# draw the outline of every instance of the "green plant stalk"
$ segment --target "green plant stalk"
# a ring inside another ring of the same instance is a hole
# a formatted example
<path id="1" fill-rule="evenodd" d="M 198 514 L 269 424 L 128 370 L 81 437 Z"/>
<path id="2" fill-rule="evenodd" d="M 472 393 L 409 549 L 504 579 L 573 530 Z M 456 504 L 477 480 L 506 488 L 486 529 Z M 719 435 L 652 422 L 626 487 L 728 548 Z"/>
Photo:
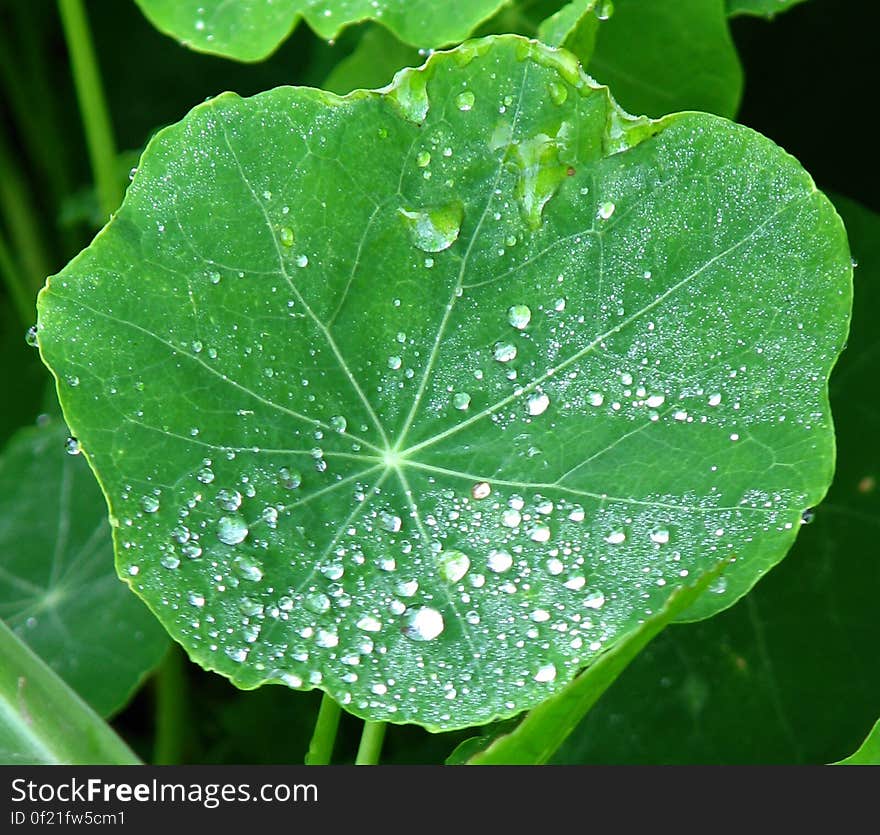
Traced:
<path id="1" fill-rule="evenodd" d="M 365 722 L 355 763 L 357 765 L 375 765 L 379 763 L 381 752 L 386 730 L 386 722 L 371 722 Z"/>
<path id="2" fill-rule="evenodd" d="M 16 7 L 18 25 L 3 33 L 0 48 L 0 81 L 3 85 L 6 99 L 15 118 L 16 127 L 20 132 L 28 153 L 44 174 L 43 181 L 51 194 L 56 207 L 69 190 L 70 182 L 65 160 L 65 150 L 58 127 L 51 85 L 47 76 L 43 45 L 35 30 L 34 22 L 30 19 L 32 8 Z M 18 48 L 13 52 L 11 41 L 15 41 Z"/>
<path id="3" fill-rule="evenodd" d="M 342 709 L 326 692 L 322 699 L 313 734 L 305 761 L 307 765 L 329 765 L 331 760 Z"/>
<path id="4" fill-rule="evenodd" d="M 41 227 L 32 201 L 19 172 L 19 166 L 13 157 L 2 133 L 0 133 L 0 212 L 9 236 L 10 253 L 15 252 L 14 262 L 20 264 L 20 269 L 13 271 L 12 279 L 20 286 L 16 293 L 27 298 L 28 314 L 23 318 L 26 324 L 32 323 L 35 316 L 34 303 L 36 292 L 50 271 L 42 238 Z"/>
<path id="5" fill-rule="evenodd" d="M 181 763 L 185 743 L 188 709 L 185 659 L 179 646 L 174 643 L 167 653 L 155 676 L 155 711 L 156 727 L 153 760 L 155 765 L 172 765 Z"/>
<path id="6" fill-rule="evenodd" d="M 89 154 L 97 189 L 101 210 L 107 216 L 117 209 L 122 200 L 123 188 L 116 175 L 116 153 L 113 132 L 84 6 L 82 0 L 58 0 L 59 8 L 69 53 L 76 91 L 85 131 Z"/>
<path id="7" fill-rule="evenodd" d="M 15 263 L 6 241 L 0 232 L 0 278 L 7 288 L 14 306 L 24 326 L 29 326 L 34 318 L 34 307 L 29 294 L 22 281 L 18 279 L 19 269 Z"/>

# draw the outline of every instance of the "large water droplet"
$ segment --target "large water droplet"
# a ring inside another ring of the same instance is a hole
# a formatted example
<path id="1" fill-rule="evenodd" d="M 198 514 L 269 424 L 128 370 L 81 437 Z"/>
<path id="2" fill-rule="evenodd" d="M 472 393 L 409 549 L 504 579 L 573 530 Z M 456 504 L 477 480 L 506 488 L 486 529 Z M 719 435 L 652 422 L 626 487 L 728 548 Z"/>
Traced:
<path id="1" fill-rule="evenodd" d="M 417 609 L 411 610 L 407 613 L 403 630 L 404 635 L 414 641 L 427 641 L 434 640 L 443 632 L 445 625 L 441 613 L 435 609 L 428 607 L 422 607 Z"/>
<path id="2" fill-rule="evenodd" d="M 453 407 L 459 410 L 468 410 L 471 400 L 470 394 L 463 392 L 457 392 L 453 398 Z"/>
<path id="3" fill-rule="evenodd" d="M 216 499 L 219 506 L 223 509 L 229 511 L 234 511 L 238 510 L 242 502 L 242 497 L 239 491 L 232 489 L 221 489 L 218 493 Z"/>
<path id="4" fill-rule="evenodd" d="M 66 439 L 64 446 L 66 452 L 70 455 L 77 455 L 81 453 L 81 446 L 77 438 L 71 436 Z"/>
<path id="5" fill-rule="evenodd" d="M 327 612 L 331 606 L 331 602 L 329 598 L 325 593 L 309 593 L 305 598 L 304 603 L 307 609 L 317 614 L 322 614 Z"/>
<path id="6" fill-rule="evenodd" d="M 510 307 L 508 311 L 508 323 L 519 330 L 524 330 L 528 325 L 531 319 L 531 311 L 529 307 L 525 305 L 519 304 Z"/>
<path id="7" fill-rule="evenodd" d="M 537 416 L 543 414 L 549 406 L 550 400 L 548 396 L 542 392 L 537 392 L 532 394 L 528 397 L 527 404 L 528 415 Z"/>
<path id="8" fill-rule="evenodd" d="M 231 546 L 239 544 L 247 537 L 249 532 L 248 527 L 244 519 L 239 516 L 225 516 L 220 518 L 218 522 L 217 535 L 221 542 Z"/>
<path id="9" fill-rule="evenodd" d="M 517 348 L 509 342 L 500 342 L 495 344 L 493 351 L 493 355 L 495 360 L 501 363 L 506 363 L 512 361 L 517 356 Z"/>
<path id="10" fill-rule="evenodd" d="M 475 96 L 473 92 L 469 91 L 464 91 L 457 96 L 456 101 L 459 110 L 467 112 L 471 110 L 475 102 Z"/>
<path id="11" fill-rule="evenodd" d="M 28 328 L 25 335 L 25 340 L 27 345 L 31 347 L 38 347 L 38 330 L 36 325 L 35 325 Z"/>
<path id="12" fill-rule="evenodd" d="M 466 554 L 458 550 L 442 551 L 437 557 L 437 566 L 440 577 L 445 581 L 449 583 L 457 583 L 465 576 L 470 567 L 470 559 Z"/>
<path id="13" fill-rule="evenodd" d="M 448 249 L 459 237 L 464 214 L 463 205 L 456 201 L 441 207 L 418 210 L 398 209 L 399 213 L 405 222 L 414 245 L 424 252 L 437 253 Z"/>
<path id="14" fill-rule="evenodd" d="M 502 550 L 491 550 L 487 559 L 487 566 L 489 570 L 495 573 L 503 573 L 509 570 L 513 564 L 513 560 L 512 556 L 509 552 Z"/>

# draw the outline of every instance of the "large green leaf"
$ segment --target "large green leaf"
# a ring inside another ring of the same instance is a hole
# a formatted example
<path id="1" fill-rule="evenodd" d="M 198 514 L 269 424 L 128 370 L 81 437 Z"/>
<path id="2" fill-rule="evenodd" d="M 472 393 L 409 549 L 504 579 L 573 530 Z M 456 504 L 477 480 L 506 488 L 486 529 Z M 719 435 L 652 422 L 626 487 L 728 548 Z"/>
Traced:
<path id="1" fill-rule="evenodd" d="M 0 617 L 45 661 L 98 712 L 108 716 L 124 704 L 146 674 L 154 668 L 169 645 L 167 635 L 152 615 L 116 576 L 106 505 L 92 474 L 82 457 L 65 454 L 66 427 L 57 419 L 41 426 L 20 431 L 10 442 L 0 459 Z"/>
<path id="2" fill-rule="evenodd" d="M 680 0 L 672 4 L 655 0 L 615 0 L 612 14 L 608 15 L 610 4 L 593 0 L 575 0 L 541 25 L 539 36 L 551 43 L 572 49 L 595 78 L 610 86 L 621 105 L 631 112 L 656 116 L 682 110 L 702 110 L 729 117 L 735 116 L 742 92 L 743 77 L 735 47 L 728 28 L 724 0 Z M 605 20 L 599 27 L 597 15 Z"/>
<path id="3" fill-rule="evenodd" d="M 43 292 L 39 304 L 41 353 L 56 375 L 66 416 L 109 496 L 119 570 L 196 661 L 248 689 L 272 681 L 324 689 L 359 715 L 449 729 L 516 713 L 563 687 L 583 666 L 658 608 L 684 577 L 735 553 L 726 581 L 692 615 L 709 615 L 736 600 L 789 549 L 804 509 L 820 500 L 831 478 L 834 448 L 825 385 L 849 324 L 851 268 L 844 230 L 832 207 L 792 157 L 750 130 L 707 115 L 683 114 L 655 123 L 625 118 L 568 54 L 510 36 L 473 42 L 402 74 L 387 91 L 340 98 L 313 89 L 279 88 L 246 101 L 227 94 L 200 106 L 152 140 L 117 218 Z"/>
<path id="4" fill-rule="evenodd" d="M 731 16 L 747 14 L 771 18 L 804 1 L 805 0 L 726 0 L 727 13 Z"/>
<path id="5" fill-rule="evenodd" d="M 880 765 L 880 720 L 873 727 L 868 736 L 859 748 L 850 756 L 834 764 L 837 765 Z"/>
<path id="6" fill-rule="evenodd" d="M 506 0 L 322 0 L 135 0 L 145 15 L 158 29 L 196 50 L 245 61 L 259 61 L 271 54 L 287 37 L 301 16 L 321 38 L 333 39 L 346 26 L 366 20 L 379 21 L 409 45 L 427 48 L 463 41 L 478 24 L 498 10 Z"/>
<path id="7" fill-rule="evenodd" d="M 0 621 L 0 764 L 135 764 L 139 761 L 125 744 L 100 717 L 37 656 Z"/>
<path id="8" fill-rule="evenodd" d="M 826 500 L 816 509 L 814 522 L 804 528 L 792 553 L 739 604 L 711 621 L 667 630 L 633 664 L 594 709 L 561 753 L 562 762 L 821 763 L 839 759 L 856 747 L 880 711 L 880 672 L 876 650 L 880 637 L 876 600 L 880 585 L 880 562 L 873 558 L 880 516 L 880 409 L 875 398 L 863 396 L 865 381 L 876 376 L 880 352 L 876 323 L 880 305 L 880 217 L 850 201 L 833 198 L 846 223 L 851 247 L 860 264 L 855 274 L 856 305 L 848 345 L 831 379 L 831 397 L 838 437 L 837 475 Z"/>

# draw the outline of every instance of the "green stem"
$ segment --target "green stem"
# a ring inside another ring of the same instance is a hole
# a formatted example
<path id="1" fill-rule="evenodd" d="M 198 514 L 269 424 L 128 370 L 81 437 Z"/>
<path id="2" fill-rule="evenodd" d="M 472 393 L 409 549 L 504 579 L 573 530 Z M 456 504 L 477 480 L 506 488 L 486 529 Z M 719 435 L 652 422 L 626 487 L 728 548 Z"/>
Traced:
<path id="1" fill-rule="evenodd" d="M 85 131 L 89 154 L 97 188 L 101 210 L 107 216 L 117 209 L 122 199 L 123 187 L 117 175 L 115 142 L 92 40 L 84 7 L 83 0 L 58 0 L 59 8 L 70 58 L 73 77 Z"/>
<path id="2" fill-rule="evenodd" d="M 355 764 L 359 765 L 375 765 L 379 763 L 381 752 L 386 730 L 386 722 L 371 722 L 365 722 Z"/>
<path id="3" fill-rule="evenodd" d="M 156 726 L 153 761 L 157 765 L 172 765 L 181 763 L 187 728 L 187 686 L 185 658 L 178 645 L 174 643 L 156 673 L 155 680 L 155 714 Z"/>
<path id="4" fill-rule="evenodd" d="M 341 713 L 341 708 L 326 692 L 322 698 L 320 707 L 309 749 L 305 759 L 306 765 L 330 765 Z"/>
<path id="5" fill-rule="evenodd" d="M 0 232 L 0 279 L 6 285 L 15 308 L 23 325 L 28 328 L 35 320 L 35 313 L 33 301 L 24 283 L 19 277 L 19 270 L 15 263 L 5 239 Z"/>
<path id="6" fill-rule="evenodd" d="M 49 266 L 42 238 L 42 229 L 31 196 L 20 175 L 19 161 L 15 159 L 6 144 L 4 136 L 0 131 L 0 208 L 9 238 L 9 251 L 14 253 L 14 261 L 20 268 L 13 271 L 12 280 L 20 285 L 15 294 L 27 297 L 30 310 L 28 317 L 33 322 L 34 314 L 32 310 L 37 289 L 41 286 L 49 272 Z"/>

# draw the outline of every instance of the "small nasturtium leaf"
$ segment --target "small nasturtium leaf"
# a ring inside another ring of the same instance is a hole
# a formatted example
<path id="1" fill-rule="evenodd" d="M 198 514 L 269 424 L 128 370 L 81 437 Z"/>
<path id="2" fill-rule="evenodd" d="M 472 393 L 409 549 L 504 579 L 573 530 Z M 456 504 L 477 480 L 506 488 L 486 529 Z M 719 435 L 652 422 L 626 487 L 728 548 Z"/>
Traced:
<path id="1" fill-rule="evenodd" d="M 326 690 L 356 715 L 446 730 L 513 714 L 544 699 L 661 605 L 683 578 L 735 554 L 725 582 L 688 614 L 709 615 L 740 597 L 792 545 L 803 509 L 819 502 L 832 476 L 834 444 L 825 384 L 847 332 L 852 271 L 844 230 L 834 210 L 796 161 L 760 135 L 710 115 L 685 113 L 656 122 L 627 118 L 566 52 L 508 35 L 471 42 L 400 74 L 389 89 L 341 98 L 315 89 L 279 88 L 245 101 L 229 93 L 204 104 L 153 140 L 112 224 L 44 289 L 39 304 L 41 353 L 57 378 L 63 409 L 109 497 L 119 570 L 196 661 L 249 689 L 270 681 Z"/>
<path id="2" fill-rule="evenodd" d="M 679 0 L 673 4 L 653 0 L 616 0 L 613 4 L 598 0 L 574 0 L 541 25 L 538 36 L 544 41 L 573 50 L 592 76 L 611 87 L 618 102 L 629 112 L 655 116 L 683 110 L 701 110 L 732 118 L 737 112 L 743 84 L 742 70 L 728 26 L 723 0 Z"/>
<path id="3" fill-rule="evenodd" d="M 873 727 L 868 736 L 856 752 L 848 757 L 833 764 L 838 765 L 880 765 L 880 720 Z"/>
<path id="4" fill-rule="evenodd" d="M 498 10 L 507 0 L 330 0 L 136 0 L 139 7 L 155 27 L 193 49 L 243 61 L 258 61 L 267 57 L 284 41 L 301 18 L 322 38 L 333 39 L 348 25 L 368 20 L 379 21 L 407 44 L 419 47 L 432 48 L 462 41 L 482 22 Z"/>
<path id="5" fill-rule="evenodd" d="M 69 764 L 92 765 L 99 764 L 126 765 L 139 763 L 137 757 L 103 720 L 57 675 L 0 620 L 0 765 L 53 764 Z"/>
<path id="6" fill-rule="evenodd" d="M 726 0 L 727 13 L 731 16 L 746 14 L 771 18 L 780 13 L 786 11 L 805 0 Z"/>
<path id="7" fill-rule="evenodd" d="M 14 436 L 0 458 L 0 618 L 101 715 L 108 716 L 120 708 L 145 676 L 158 664 L 170 641 L 159 623 L 116 575 L 105 501 L 91 471 L 80 456 L 64 454 L 68 431 L 59 418 L 46 425 L 24 429 Z M 78 451 L 73 442 L 67 445 L 71 452 Z"/>

